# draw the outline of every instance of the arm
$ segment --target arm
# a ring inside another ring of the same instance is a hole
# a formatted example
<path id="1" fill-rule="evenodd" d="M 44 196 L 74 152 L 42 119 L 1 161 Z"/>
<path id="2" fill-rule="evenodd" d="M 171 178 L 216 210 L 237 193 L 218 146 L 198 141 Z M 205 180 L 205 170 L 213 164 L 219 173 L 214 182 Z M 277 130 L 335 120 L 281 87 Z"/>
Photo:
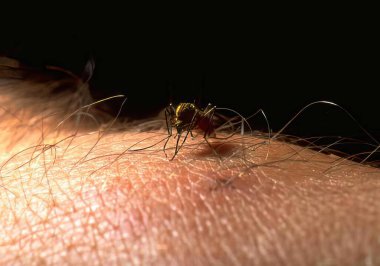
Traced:
<path id="1" fill-rule="evenodd" d="M 68 105 L 56 106 L 51 99 L 40 102 L 33 98 L 33 106 L 11 104 L 23 99 L 15 97 L 2 86 L 1 105 L 3 109 L 0 138 L 2 144 L 0 194 L 0 260 L 2 264 L 89 264 L 202 264 L 309 265 L 318 264 L 332 264 L 355 265 L 368 263 L 379 264 L 379 253 L 380 212 L 376 205 L 379 200 L 379 170 L 330 156 L 287 144 L 272 141 L 267 159 L 268 145 L 256 145 L 263 141 L 254 137 L 232 138 L 215 148 L 222 157 L 222 163 L 204 143 L 199 145 L 200 139 L 190 140 L 173 161 L 168 161 L 162 151 L 162 142 L 148 149 L 137 151 L 128 150 L 132 145 L 134 150 L 154 144 L 166 137 L 165 131 L 137 132 L 138 127 L 133 125 L 127 130 L 106 132 L 95 130 L 90 118 L 78 124 L 74 118 L 62 129 L 56 130 L 55 126 L 65 115 L 51 116 L 47 119 L 35 119 L 45 117 L 37 107 L 44 106 L 56 113 Z M 20 121 L 13 117 L 18 117 L 27 128 L 20 129 Z M 24 90 L 24 100 L 31 98 Z M 169 142 L 167 149 L 173 148 Z"/>

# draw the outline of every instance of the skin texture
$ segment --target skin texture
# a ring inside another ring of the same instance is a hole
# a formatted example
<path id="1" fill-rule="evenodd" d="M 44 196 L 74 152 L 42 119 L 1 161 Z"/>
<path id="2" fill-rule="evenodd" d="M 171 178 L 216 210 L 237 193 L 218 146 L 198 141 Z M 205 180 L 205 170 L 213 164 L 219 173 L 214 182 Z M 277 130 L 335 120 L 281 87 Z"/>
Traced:
<path id="1" fill-rule="evenodd" d="M 1 105 L 0 162 L 0 265 L 87 265 L 335 265 L 380 265 L 380 212 L 378 205 L 380 198 L 380 170 L 283 142 L 273 141 L 268 145 L 266 138 L 239 135 L 223 140 L 210 139 L 213 150 L 204 142 L 200 134 L 193 139 L 189 138 L 173 161 L 169 161 L 161 150 L 167 133 L 160 127 L 165 123 L 163 119 L 124 124 L 110 120 L 97 118 L 101 127 L 94 122 L 95 114 L 86 109 L 87 115 L 73 116 L 61 123 L 66 116 L 87 103 L 85 96 L 80 104 L 67 105 L 79 90 L 64 95 L 67 102 L 62 102 L 63 97 L 38 100 L 29 92 L 34 83 L 11 84 L 19 90 L 9 90 L 9 83 L 2 83 L 0 98 Z M 174 150 L 175 139 L 171 139 L 167 147 L 168 157 Z M 48 87 L 38 83 L 37 90 L 44 90 Z"/>

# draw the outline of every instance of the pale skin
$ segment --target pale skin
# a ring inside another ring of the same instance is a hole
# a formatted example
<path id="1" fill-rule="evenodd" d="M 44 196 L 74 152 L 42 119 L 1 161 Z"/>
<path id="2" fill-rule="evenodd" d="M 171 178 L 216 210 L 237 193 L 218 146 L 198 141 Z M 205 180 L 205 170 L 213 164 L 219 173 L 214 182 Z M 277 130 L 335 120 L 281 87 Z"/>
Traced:
<path id="1" fill-rule="evenodd" d="M 202 139 L 202 134 L 188 139 L 173 161 L 169 161 L 162 152 L 163 141 L 149 149 L 133 151 L 154 144 L 166 137 L 165 129 L 152 129 L 147 132 L 136 132 L 140 127 L 133 124 L 127 129 L 102 133 L 88 115 L 87 122 L 76 123 L 75 119 L 59 130 L 55 127 L 62 119 L 62 114 L 38 121 L 20 131 L 19 122 L 11 113 L 19 117 L 23 108 L 23 124 L 38 116 L 31 106 L 11 105 L 14 94 L 1 93 L 1 124 L 0 241 L 0 264 L 11 265 L 23 264 L 34 265 L 52 264 L 69 265 L 289 265 L 380 265 L 380 210 L 377 205 L 380 200 L 380 170 L 285 143 L 272 141 L 270 145 L 264 143 L 265 139 L 252 136 L 236 136 L 223 141 L 209 140 L 220 157 L 216 155 Z M 173 151 L 175 140 L 171 140 L 167 147 L 168 154 Z"/>

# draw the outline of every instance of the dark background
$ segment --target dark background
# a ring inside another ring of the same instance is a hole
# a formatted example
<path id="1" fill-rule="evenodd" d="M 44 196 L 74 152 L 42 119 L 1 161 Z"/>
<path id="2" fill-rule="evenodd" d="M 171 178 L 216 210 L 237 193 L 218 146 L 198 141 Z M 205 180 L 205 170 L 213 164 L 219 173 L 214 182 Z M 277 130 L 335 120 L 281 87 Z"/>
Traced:
<path id="1" fill-rule="evenodd" d="M 121 93 L 129 97 L 122 114 L 131 117 L 144 117 L 154 114 L 171 102 L 196 101 L 201 107 L 210 102 L 218 106 L 232 108 L 247 117 L 260 108 L 264 109 L 273 130 L 277 131 L 302 108 L 313 101 L 324 100 L 335 102 L 347 110 L 376 138 L 380 140 L 380 125 L 378 121 L 378 69 L 378 42 L 371 16 L 362 16 L 338 10 L 330 13 L 272 16 L 257 17 L 255 13 L 223 13 L 212 16 L 208 13 L 186 16 L 179 12 L 168 18 L 161 13 L 149 20 L 144 17 L 127 19 L 128 13 L 111 21 L 95 14 L 88 20 L 72 20 L 70 24 L 64 23 L 59 26 L 46 23 L 34 27 L 10 28 L 1 36 L 0 53 L 17 58 L 32 66 L 57 65 L 68 69 L 80 75 L 87 61 L 93 57 L 97 65 L 91 81 L 92 94 L 97 99 Z M 337 108 L 326 105 L 319 105 L 308 109 L 285 133 L 301 136 L 335 135 L 370 141 L 350 117 Z M 261 118 L 252 122 L 259 130 L 265 126 Z M 359 152 L 351 144 L 348 149 L 352 153 Z"/>

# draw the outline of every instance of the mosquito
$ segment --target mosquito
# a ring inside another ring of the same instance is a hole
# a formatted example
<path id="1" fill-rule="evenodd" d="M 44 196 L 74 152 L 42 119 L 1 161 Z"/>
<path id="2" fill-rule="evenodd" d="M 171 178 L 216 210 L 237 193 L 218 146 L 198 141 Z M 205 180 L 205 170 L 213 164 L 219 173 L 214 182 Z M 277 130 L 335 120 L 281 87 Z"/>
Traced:
<path id="1" fill-rule="evenodd" d="M 206 141 L 208 145 L 212 148 L 211 144 L 208 142 L 207 138 L 215 135 L 215 131 L 213 123 L 213 119 L 216 107 L 217 106 L 213 106 L 209 103 L 203 110 L 192 103 L 179 103 L 175 108 L 171 103 L 165 110 L 166 125 L 168 132 L 168 137 L 164 145 L 163 150 L 167 158 L 166 147 L 169 140 L 173 134 L 173 127 L 178 131 L 173 138 L 177 138 L 174 154 L 170 160 L 173 160 L 185 142 L 189 134 L 194 139 L 193 130 L 199 129 L 204 132 L 203 137 Z M 185 132 L 182 142 L 180 141 L 181 137 L 184 132 Z"/>

